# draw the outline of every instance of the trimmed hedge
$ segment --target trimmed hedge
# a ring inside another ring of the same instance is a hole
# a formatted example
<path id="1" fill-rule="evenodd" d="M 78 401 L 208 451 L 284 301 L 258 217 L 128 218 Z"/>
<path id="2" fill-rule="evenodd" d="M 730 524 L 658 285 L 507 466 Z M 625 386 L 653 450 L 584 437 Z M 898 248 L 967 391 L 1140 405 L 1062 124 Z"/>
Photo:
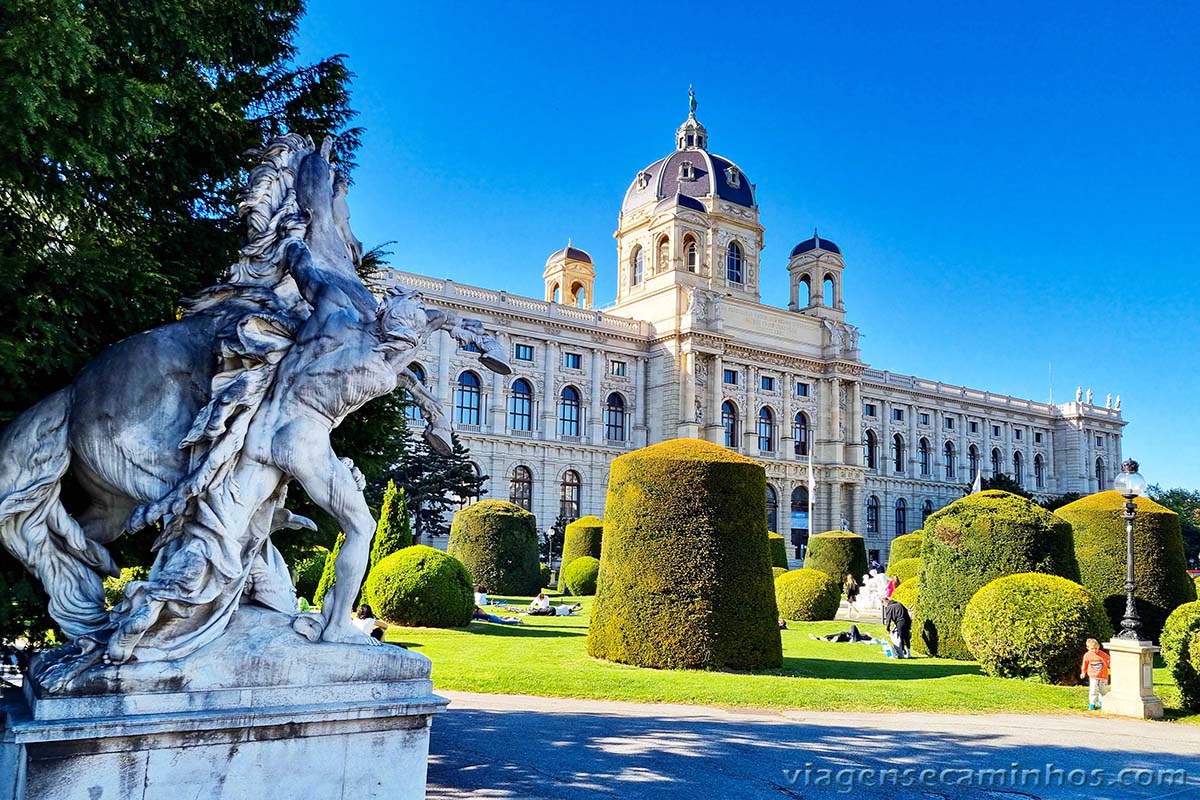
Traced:
<path id="1" fill-rule="evenodd" d="M 489 594 L 526 596 L 535 595 L 542 588 L 536 520 L 534 515 L 511 502 L 493 499 L 481 501 L 458 511 L 453 518 L 447 552 L 462 562 L 470 573 L 475 584 L 483 585 Z"/>
<path id="2" fill-rule="evenodd" d="M 596 559 L 600 559 L 602 550 L 603 520 L 593 515 L 580 518 L 568 524 L 565 529 L 563 552 L 560 569 L 564 569 L 576 558 L 583 556 L 590 556 Z"/>
<path id="3" fill-rule="evenodd" d="M 916 604 L 920 588 L 920 578 L 916 577 L 903 583 L 894 590 L 891 599 L 902 604 L 912 611 Z"/>
<path id="4" fill-rule="evenodd" d="M 1200 711 L 1200 643 L 1200 600 L 1180 605 L 1166 619 L 1161 635 L 1161 654 L 1180 692 L 1182 706 L 1188 710 Z"/>
<path id="5" fill-rule="evenodd" d="M 471 620 L 474 607 L 474 597 L 471 576 L 463 564 L 440 550 L 424 545 L 413 545 L 389 555 L 372 568 L 367 578 L 364 595 L 376 616 L 392 624 L 407 626 L 444 628 L 466 626 Z"/>
<path id="6" fill-rule="evenodd" d="M 841 584 L 822 570 L 810 568 L 801 568 L 783 573 L 775 579 L 776 600 L 780 617 L 793 621 L 834 620 L 840 604 Z"/>
<path id="7" fill-rule="evenodd" d="M 612 661 L 659 668 L 747 669 L 778 668 L 783 661 L 766 526 L 766 482 L 763 467 L 748 458 L 706 441 L 683 438 L 660 443 L 618 457 L 612 464 L 608 487 L 601 569 L 588 634 L 588 655 Z"/>
<path id="8" fill-rule="evenodd" d="M 573 596 L 590 596 L 596 594 L 596 587 L 600 564 L 599 560 L 591 556 L 580 556 L 572 561 L 563 571 L 563 581 L 568 593 Z"/>
<path id="9" fill-rule="evenodd" d="M 1078 666 L 1088 638 L 1107 640 L 1113 632 L 1103 607 L 1093 595 L 1080 584 L 1058 576 L 1029 572 L 1002 577 L 992 581 L 979 590 L 967 604 L 961 624 L 962 639 L 985 673 L 996 677 L 1034 679 L 1049 683 L 1074 684 L 1078 682 Z"/>
<path id="10" fill-rule="evenodd" d="M 785 568 L 779 567 L 772 567 L 773 578 L 777 578 L 781 575 L 789 571 Z"/>
<path id="11" fill-rule="evenodd" d="M 1179 605 L 1196 599 L 1196 587 L 1186 570 L 1186 560 L 1178 514 L 1148 498 L 1138 497 L 1135 502 L 1137 513 L 1134 525 L 1135 575 L 1138 586 L 1135 599 L 1145 639 L 1158 640 L 1168 614 Z M 1122 516 L 1125 499 L 1112 490 L 1094 494 L 1057 509 L 1055 513 L 1072 525 L 1074 532 L 1074 548 L 1084 586 L 1102 601 L 1114 629 L 1118 629 L 1125 610 L 1126 546 L 1125 522 Z"/>
<path id="12" fill-rule="evenodd" d="M 921 589 L 914 613 L 914 649 L 925 654 L 966 660 L 972 657 L 961 636 L 961 621 L 968 602 L 977 591 L 996 578 L 1027 572 L 1040 572 L 1078 581 L 1079 573 L 1074 554 L 1070 524 L 1026 499 L 1000 490 L 986 490 L 963 498 L 934 513 L 926 520 L 922 554 Z"/>
<path id="13" fill-rule="evenodd" d="M 336 582 L 336 575 L 335 566 L 337 557 L 346 539 L 345 533 L 339 532 L 336 537 L 334 547 L 327 553 L 321 575 L 314 592 L 312 600 L 314 605 L 321 606 L 325 595 Z"/>
<path id="14" fill-rule="evenodd" d="M 922 563 L 920 557 L 913 557 L 900 560 L 889 565 L 887 572 L 888 575 L 897 579 L 900 584 L 916 578 Z"/>
<path id="15" fill-rule="evenodd" d="M 789 566 L 786 549 L 786 543 L 784 535 L 774 532 L 768 531 L 769 546 L 773 566 L 787 570 Z"/>
<path id="16" fill-rule="evenodd" d="M 920 557 L 924 535 L 923 529 L 898 536 L 893 539 L 889 548 L 888 563 L 885 572 L 892 574 L 892 565 L 902 560 Z"/>
<path id="17" fill-rule="evenodd" d="M 394 481 L 389 480 L 385 491 L 375 534 L 373 538 L 368 567 L 373 567 L 389 555 L 412 545 L 414 540 L 404 489 L 396 485 Z"/>
<path id="18" fill-rule="evenodd" d="M 863 536 L 847 531 L 827 531 L 810 536 L 803 566 L 807 568 L 820 569 L 835 578 L 840 583 L 848 572 L 852 573 L 857 581 L 861 582 L 862 578 L 868 571 L 868 560 Z"/>
<path id="19" fill-rule="evenodd" d="M 295 585 L 297 596 L 312 600 L 316 593 L 317 587 L 323 573 L 329 550 L 323 547 L 317 547 L 312 554 L 297 561 L 295 566 L 296 574 L 296 581 Z"/>

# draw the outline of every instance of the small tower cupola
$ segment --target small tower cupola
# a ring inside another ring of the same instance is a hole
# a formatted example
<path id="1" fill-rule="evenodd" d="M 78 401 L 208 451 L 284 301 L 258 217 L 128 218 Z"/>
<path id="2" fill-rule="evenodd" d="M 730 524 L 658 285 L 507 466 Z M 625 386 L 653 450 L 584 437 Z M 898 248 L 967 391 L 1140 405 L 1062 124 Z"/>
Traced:
<path id="1" fill-rule="evenodd" d="M 596 274 L 592 257 L 585 251 L 574 247 L 569 238 L 567 246 L 553 253 L 547 260 L 544 272 L 546 301 L 565 304 L 585 309 L 592 309 L 594 300 L 593 293 Z"/>
<path id="2" fill-rule="evenodd" d="M 695 114 L 697 103 L 693 89 L 689 85 L 689 114 L 687 120 L 677 129 L 676 140 L 676 150 L 707 150 L 707 129 L 696 119 Z"/>
<path id="3" fill-rule="evenodd" d="M 790 297 L 789 310 L 823 318 L 844 321 L 845 309 L 842 293 L 842 275 L 845 265 L 840 248 L 831 240 L 821 237 L 815 228 L 813 237 L 797 244 L 791 252 L 788 267 L 790 286 Z"/>

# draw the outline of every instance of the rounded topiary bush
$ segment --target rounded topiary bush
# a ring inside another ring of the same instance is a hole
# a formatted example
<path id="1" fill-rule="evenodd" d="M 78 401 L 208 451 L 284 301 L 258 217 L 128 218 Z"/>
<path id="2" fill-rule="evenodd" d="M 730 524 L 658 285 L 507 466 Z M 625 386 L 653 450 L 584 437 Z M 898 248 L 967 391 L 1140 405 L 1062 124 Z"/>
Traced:
<path id="1" fill-rule="evenodd" d="M 918 577 L 906 581 L 898 586 L 893 592 L 891 599 L 904 605 L 911 611 L 916 604 L 920 587 L 920 578 Z"/>
<path id="2" fill-rule="evenodd" d="M 978 591 L 967 604 L 961 624 L 961 636 L 967 648 L 986 674 L 998 677 L 1030 678 L 1049 683 L 1073 684 L 1078 682 L 1079 662 L 1088 638 L 1104 640 L 1111 636 L 1112 630 L 1102 605 L 1082 585 L 1058 576 L 1039 573 L 1022 573 L 994 579 Z"/>
<path id="3" fill-rule="evenodd" d="M 447 552 L 461 561 L 470 573 L 475 584 L 484 586 L 489 594 L 527 596 L 536 595 L 541 587 L 536 520 L 533 514 L 510 502 L 499 500 L 485 500 L 462 509 L 454 515 Z"/>
<path id="4" fill-rule="evenodd" d="M 1160 642 L 1162 656 L 1181 694 L 1181 703 L 1185 709 L 1200 711 L 1200 647 L 1195 644 L 1200 635 L 1200 600 L 1180 605 L 1168 616 L 1162 630 Z"/>
<path id="5" fill-rule="evenodd" d="M 586 516 L 569 523 L 565 529 L 563 551 L 561 565 L 563 569 L 576 558 L 583 556 L 590 556 L 599 560 L 602 550 L 603 522 L 598 516 Z"/>
<path id="6" fill-rule="evenodd" d="M 768 534 L 770 553 L 773 566 L 787 570 L 789 565 L 787 555 L 785 537 L 781 534 L 769 531 Z"/>
<path id="7" fill-rule="evenodd" d="M 730 450 L 705 441 L 683 438 L 660 443 L 618 457 L 612 464 L 608 487 L 601 569 L 588 634 L 588 653 L 595 657 L 642 666 L 665 668 L 748 669 L 775 668 L 783 661 L 766 526 L 766 484 L 763 466 Z"/>
<path id="8" fill-rule="evenodd" d="M 568 593 L 573 596 L 590 596 L 596 594 L 596 587 L 600 564 L 599 560 L 590 556 L 580 556 L 572 561 L 563 571 L 563 582 Z"/>
<path id="9" fill-rule="evenodd" d="M 847 572 L 851 572 L 859 582 L 868 571 L 868 563 L 865 544 L 862 536 L 848 531 L 827 531 L 810 536 L 804 560 L 804 567 L 822 570 L 840 582 L 844 579 Z"/>
<path id="10" fill-rule="evenodd" d="M 996 578 L 1027 572 L 1040 572 L 1078 581 L 1079 575 L 1072 542 L 1071 529 L 1066 522 L 1026 499 L 1000 490 L 986 490 L 963 498 L 934 513 L 925 522 L 922 550 L 921 590 L 914 612 L 914 649 L 931 655 L 964 659 L 972 657 L 961 637 L 962 616 L 970 599 L 982 587 Z"/>
<path id="11" fill-rule="evenodd" d="M 370 570 L 363 595 L 378 618 L 397 625 L 441 628 L 466 626 L 471 620 L 474 604 L 471 576 L 462 563 L 437 549 L 422 545 L 414 545 L 400 550 L 384 558 Z"/>
<path id="12" fill-rule="evenodd" d="M 773 578 L 777 578 L 781 575 L 789 571 L 785 568 L 781 567 L 772 567 Z"/>
<path id="13" fill-rule="evenodd" d="M 1135 502 L 1137 512 L 1134 525 L 1135 576 L 1138 586 L 1135 598 L 1144 638 L 1157 641 L 1168 614 L 1180 604 L 1196 599 L 1196 587 L 1186 570 L 1186 559 L 1178 514 L 1148 498 L 1140 497 Z M 1126 530 L 1123 515 L 1125 500 L 1116 491 L 1104 491 L 1083 498 L 1058 509 L 1055 513 L 1071 524 L 1074 532 L 1074 549 L 1079 565 L 1082 584 L 1101 600 L 1114 627 L 1118 627 L 1125 610 L 1126 546 Z"/>
<path id="14" fill-rule="evenodd" d="M 920 557 L 924 534 L 923 529 L 911 533 L 898 536 L 893 539 L 890 545 L 888 560 L 887 573 L 892 574 L 892 566 L 902 560 Z"/>
<path id="15" fill-rule="evenodd" d="M 887 571 L 888 575 L 895 578 L 901 584 L 916 578 L 921 566 L 921 559 L 917 557 L 898 560 L 890 564 Z"/>
<path id="16" fill-rule="evenodd" d="M 800 621 L 834 620 L 840 604 L 841 586 L 839 582 L 822 570 L 810 568 L 801 568 L 783 573 L 775 579 L 776 600 L 780 616 L 787 620 Z"/>

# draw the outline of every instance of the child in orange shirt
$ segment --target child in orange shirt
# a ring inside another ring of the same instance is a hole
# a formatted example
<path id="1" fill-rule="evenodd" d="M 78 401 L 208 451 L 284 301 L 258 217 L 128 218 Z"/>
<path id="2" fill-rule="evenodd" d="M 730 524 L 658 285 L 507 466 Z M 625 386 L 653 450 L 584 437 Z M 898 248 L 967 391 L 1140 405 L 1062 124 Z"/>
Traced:
<path id="1" fill-rule="evenodd" d="M 1089 710 L 1096 710 L 1102 702 L 1102 696 L 1108 692 L 1108 683 L 1110 659 L 1109 655 L 1101 650 L 1098 641 L 1092 637 L 1086 640 L 1087 652 L 1083 655 L 1080 678 L 1089 677 Z"/>

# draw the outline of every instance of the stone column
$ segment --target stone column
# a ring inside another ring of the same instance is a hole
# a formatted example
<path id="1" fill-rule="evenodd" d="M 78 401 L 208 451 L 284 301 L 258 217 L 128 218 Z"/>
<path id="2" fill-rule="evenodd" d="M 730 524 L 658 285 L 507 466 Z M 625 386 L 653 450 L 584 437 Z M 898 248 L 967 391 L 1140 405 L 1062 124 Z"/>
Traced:
<path id="1" fill-rule="evenodd" d="M 780 456 L 786 460 L 795 460 L 795 439 L 793 435 L 793 420 L 794 412 L 792 403 L 794 395 L 794 376 L 784 373 L 780 375 L 781 389 L 783 395 L 782 406 L 782 418 L 780 425 L 779 446 L 781 451 Z"/>
<path id="2" fill-rule="evenodd" d="M 449 335 L 444 334 L 439 338 L 438 349 L 438 370 L 436 380 L 436 394 L 449 416 L 453 418 L 452 398 L 449 379 L 453 349 Z"/>
<path id="3" fill-rule="evenodd" d="M 706 412 L 706 423 L 705 430 L 709 441 L 720 445 L 724 444 L 721 410 L 723 399 L 723 358 L 718 354 L 713 354 L 711 361 L 708 391 L 709 397 L 708 408 Z"/>
<path id="4" fill-rule="evenodd" d="M 558 347 L 554 341 L 546 340 L 544 348 L 544 365 L 541 418 L 541 438 L 546 441 L 556 438 L 556 417 L 557 401 L 554 378 L 558 355 Z"/>
<path id="5" fill-rule="evenodd" d="M 589 422 L 590 436 L 589 441 L 594 445 L 603 445 L 603 414 L 602 381 L 604 374 L 603 351 L 599 348 L 592 348 L 591 371 L 591 387 L 590 418 Z"/>
<path id="6" fill-rule="evenodd" d="M 917 417 L 918 409 L 915 404 L 910 404 L 905 407 L 908 424 L 908 439 L 906 451 L 907 458 L 906 475 L 916 477 L 920 474 L 917 462 L 918 435 L 917 430 Z"/>
<path id="7" fill-rule="evenodd" d="M 888 476 L 894 474 L 893 466 L 891 462 L 891 416 L 892 410 L 890 401 L 881 400 L 880 407 L 879 475 Z"/>
<path id="8" fill-rule="evenodd" d="M 645 387 L 646 383 L 646 372 L 648 368 L 648 359 L 639 355 L 634 364 L 634 387 L 635 401 L 633 435 L 635 447 L 643 447 L 647 445 L 648 431 L 648 411 Z"/>
<path id="9" fill-rule="evenodd" d="M 850 507 L 848 515 L 852 531 L 865 537 L 863 519 L 865 511 L 864 488 L 863 483 L 855 483 L 851 485 L 851 494 Z"/>
<path id="10" fill-rule="evenodd" d="M 505 377 L 493 371 L 492 375 L 488 412 L 488 421 L 486 429 L 494 433 L 503 434 L 506 430 L 504 414 L 505 414 Z"/>
<path id="11" fill-rule="evenodd" d="M 1110 674 L 1110 692 L 1103 698 L 1102 711 L 1107 715 L 1125 716 L 1143 719 L 1161 719 L 1164 712 L 1162 701 L 1155 695 L 1153 687 L 1153 667 L 1154 655 L 1161 649 L 1148 642 L 1114 638 L 1103 645 L 1111 657 Z"/>
<path id="12" fill-rule="evenodd" d="M 682 391 L 681 406 L 678 427 L 678 435 L 695 438 L 699 435 L 699 428 L 695 420 L 695 407 L 697 396 L 696 388 L 697 364 L 698 354 L 688 347 L 681 351 L 679 360 L 680 368 L 680 382 Z"/>
<path id="13" fill-rule="evenodd" d="M 841 518 L 843 511 L 843 499 L 842 486 L 839 479 L 830 480 L 828 494 L 829 498 L 824 516 L 826 524 L 823 530 L 838 530 L 841 526 Z"/>

